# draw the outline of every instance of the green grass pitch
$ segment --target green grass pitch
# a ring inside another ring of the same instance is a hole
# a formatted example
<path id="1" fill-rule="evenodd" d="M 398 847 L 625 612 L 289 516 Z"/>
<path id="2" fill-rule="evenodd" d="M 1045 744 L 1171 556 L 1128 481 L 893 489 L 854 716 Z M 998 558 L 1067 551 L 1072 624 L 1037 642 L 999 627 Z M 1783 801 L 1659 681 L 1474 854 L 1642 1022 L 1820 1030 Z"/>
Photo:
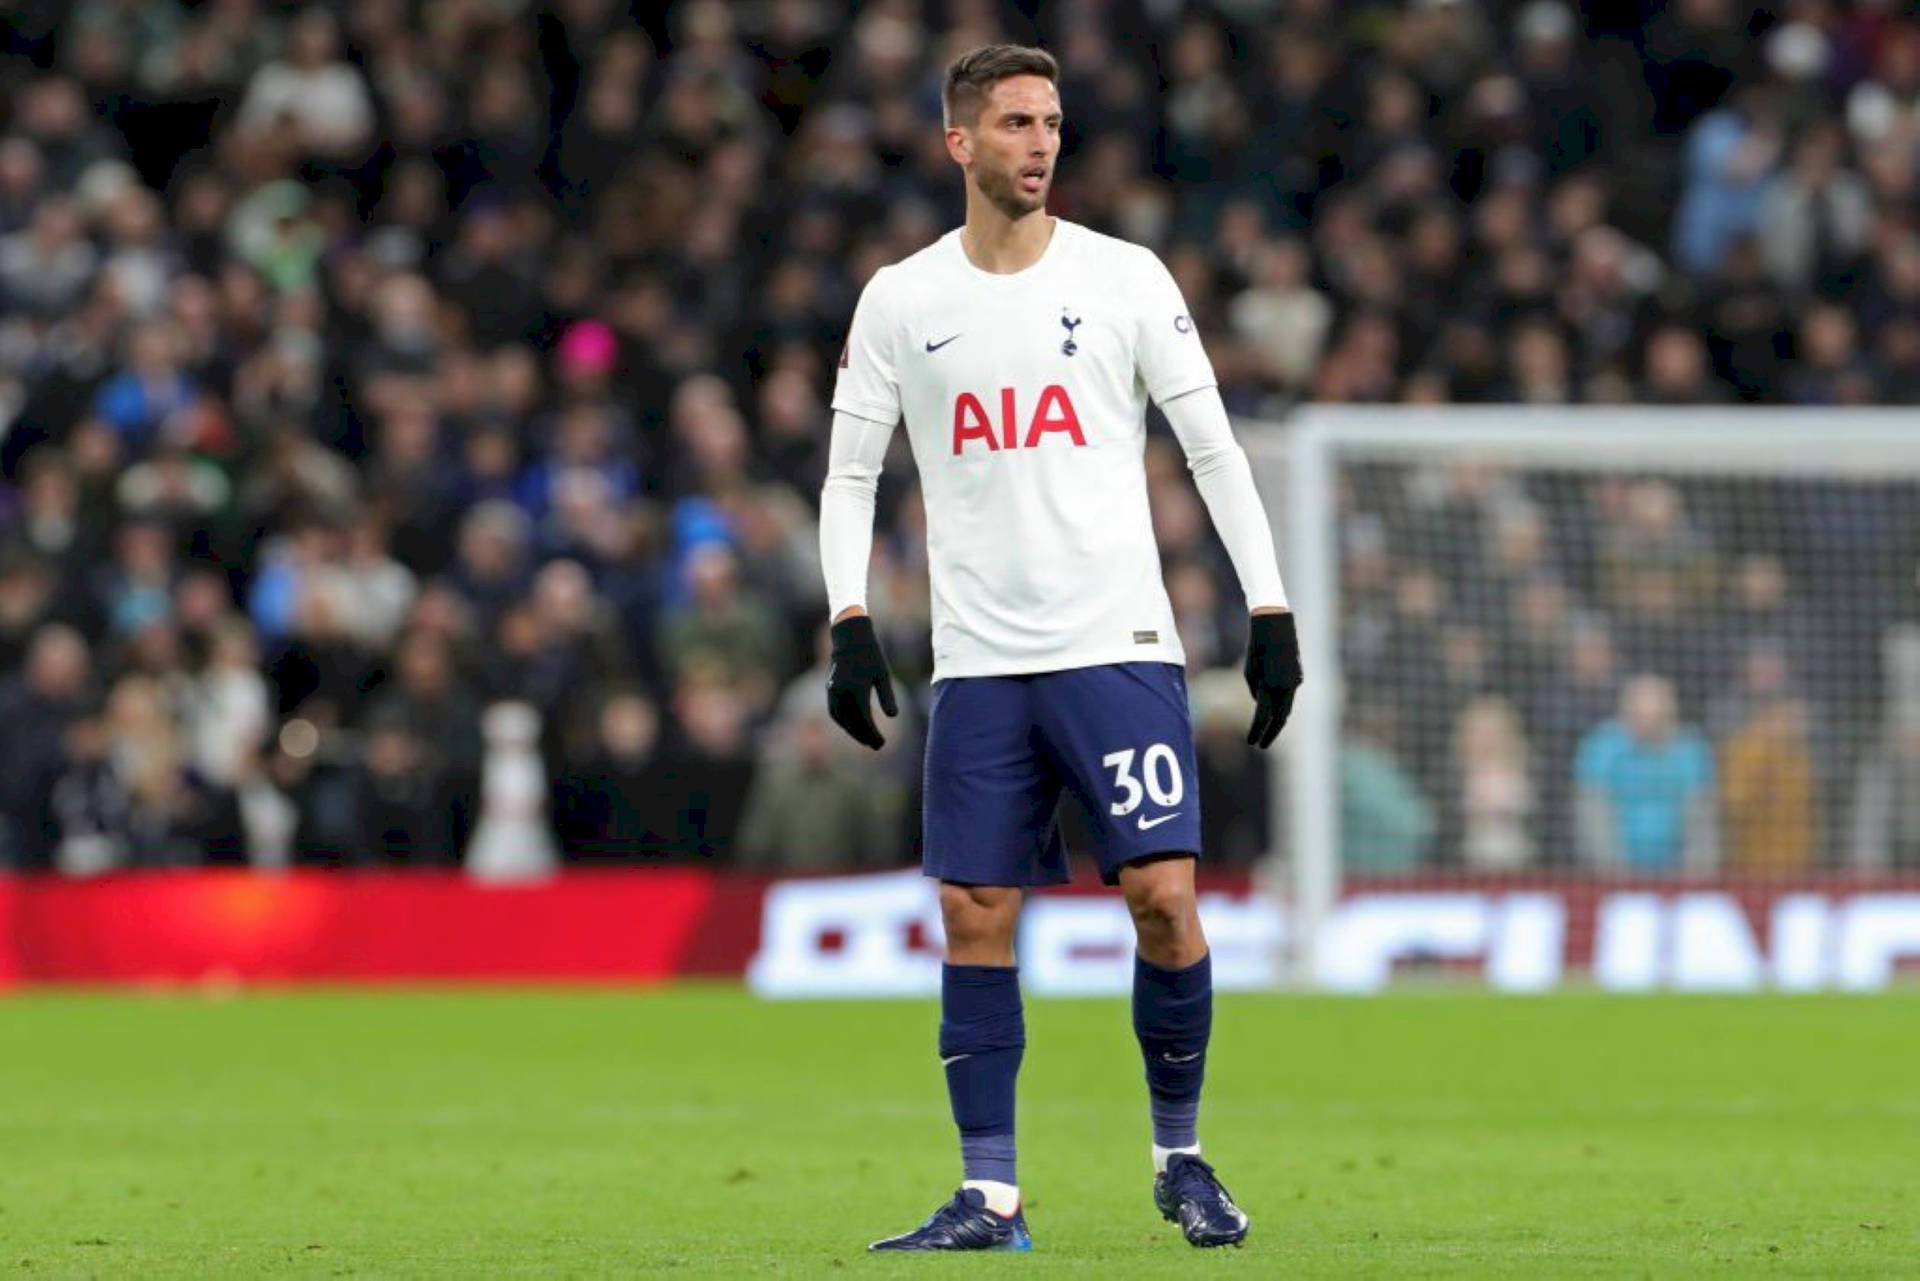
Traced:
<path id="1" fill-rule="evenodd" d="M 1150 1209 L 1144 1091 L 1124 1001 L 1032 1002 L 1021 1104 L 1023 1180 L 1038 1248 L 1032 1256 L 882 1259 L 863 1254 L 867 1239 L 912 1225 L 950 1192 L 959 1175 L 933 1048 L 933 1002 L 764 1005 L 731 988 L 655 992 L 393 992 L 242 995 L 29 995 L 0 999 L 0 1277 L 520 1276 L 1625 1277 L 1920 1276 L 1920 1000 L 1910 993 L 1873 998 L 1504 998 L 1454 992 L 1353 999 L 1227 997 L 1220 1000 L 1202 1137 L 1255 1227 L 1244 1251 L 1194 1252 Z"/>

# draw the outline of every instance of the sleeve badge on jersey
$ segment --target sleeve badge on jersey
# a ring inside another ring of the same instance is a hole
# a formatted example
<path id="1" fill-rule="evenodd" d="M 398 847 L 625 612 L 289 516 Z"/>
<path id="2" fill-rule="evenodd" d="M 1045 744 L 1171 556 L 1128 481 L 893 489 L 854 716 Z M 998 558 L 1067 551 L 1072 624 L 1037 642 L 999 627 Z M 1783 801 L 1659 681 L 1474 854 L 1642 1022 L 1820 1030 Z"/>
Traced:
<path id="1" fill-rule="evenodd" d="M 1182 314 L 1174 316 L 1173 325 L 1177 332 L 1183 333 L 1190 333 L 1193 329 L 1193 323 L 1190 316 Z"/>

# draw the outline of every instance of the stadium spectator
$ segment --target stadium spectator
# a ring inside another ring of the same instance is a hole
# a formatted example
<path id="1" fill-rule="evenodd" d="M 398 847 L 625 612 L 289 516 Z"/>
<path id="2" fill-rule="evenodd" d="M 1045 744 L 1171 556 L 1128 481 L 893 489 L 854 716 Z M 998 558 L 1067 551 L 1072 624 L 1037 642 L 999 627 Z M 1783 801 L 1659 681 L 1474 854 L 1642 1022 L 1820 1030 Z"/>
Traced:
<path id="1" fill-rule="evenodd" d="M 1582 860 L 1595 870 L 1620 872 L 1709 871 L 1718 866 L 1720 856 L 1712 755 L 1703 737 L 1679 723 L 1673 684 L 1661 676 L 1641 675 L 1629 680 L 1622 691 L 1618 716 L 1598 726 L 1581 741 L 1575 760 L 1577 835 Z"/>
<path id="2" fill-rule="evenodd" d="M 32 206 L 27 225 L 0 239 L 0 282 L 11 305 L 55 320 L 79 301 L 98 267 L 98 254 L 84 233 L 78 210 L 69 199 L 49 198 Z"/>
<path id="3" fill-rule="evenodd" d="M 1432 788 L 1443 778 L 1452 707 L 1434 693 L 1432 682 L 1433 657 L 1440 652 L 1442 615 L 1447 589 L 1439 576 L 1429 569 L 1415 566 L 1401 575 L 1395 586 L 1395 613 L 1382 658 L 1382 693 L 1407 712 L 1398 744 L 1410 771 L 1423 787 Z"/>
<path id="4" fill-rule="evenodd" d="M 64 739 L 69 725 L 83 712 L 94 678 L 92 656 L 84 639 L 69 626 L 49 622 L 33 634 L 22 668 L 0 685 L 0 722 L 8 727 L 9 767 L 0 778 L 0 814 L 5 814 L 9 859 L 16 866 L 42 866 L 46 855 L 42 819 L 51 788 L 64 764 Z"/>
<path id="5" fill-rule="evenodd" d="M 25 226 L 36 206 L 43 178 L 40 150 L 32 141 L 22 136 L 10 136 L 0 142 L 0 235 L 11 235 Z"/>
<path id="6" fill-rule="evenodd" d="M 747 731 L 751 710 L 749 696 L 723 657 L 706 651 L 686 657 L 673 686 L 674 713 L 682 733 L 666 750 L 670 777 L 666 792 L 674 804 L 674 843 L 686 853 L 710 857 L 730 853 L 736 840 L 754 767 Z"/>
<path id="7" fill-rule="evenodd" d="M 720 659 L 754 709 L 769 705 L 779 680 L 789 669 L 789 643 L 770 599 L 740 581 L 738 558 L 726 545 L 717 542 L 703 544 L 690 553 L 686 563 L 687 600 L 667 607 L 661 619 L 658 645 L 663 667 L 670 679 L 678 679 L 696 658 Z"/>
<path id="8" fill-rule="evenodd" d="M 209 638 L 210 648 L 204 668 L 187 692 L 181 718 L 189 734 L 191 767 L 196 777 L 213 787 L 234 790 L 252 774 L 273 725 L 270 691 L 260 671 L 260 655 L 251 627 L 242 619 L 230 618 L 217 625 Z"/>
<path id="9" fill-rule="evenodd" d="M 465 513 L 460 528 L 457 557 L 449 578 L 454 588 L 474 610 L 482 632 L 492 633 L 509 605 L 521 596 L 527 578 L 532 532 L 525 513 L 507 501 L 496 499 L 478 503 Z"/>
<path id="10" fill-rule="evenodd" d="M 1757 231 L 1763 202 L 1780 155 L 1782 141 L 1777 102 L 1770 90 L 1757 84 L 1737 90 L 1731 103 L 1709 112 L 1688 134 L 1685 156 L 1685 186 L 1675 220 L 1674 251 L 1680 267 L 1691 273 L 1707 277 L 1717 270 L 1729 245 L 1736 237 Z"/>
<path id="11" fill-rule="evenodd" d="M 346 630 L 358 643 L 379 653 L 388 650 L 411 607 L 417 588 L 416 575 L 390 553 L 388 532 L 377 513 L 367 513 L 346 531 L 339 569 L 334 577 L 341 591 Z"/>
<path id="12" fill-rule="evenodd" d="M 676 852 L 674 843 L 680 827 L 672 809 L 676 800 L 659 750 L 660 716 L 653 703 L 636 689 L 612 691 L 591 718 L 584 743 L 571 747 L 558 773 L 553 809 L 566 856 L 577 861 L 628 861 Z"/>
<path id="13" fill-rule="evenodd" d="M 1571 624 L 1566 645 L 1549 679 L 1541 683 L 1533 699 L 1526 705 L 1527 727 L 1537 751 L 1544 847 L 1555 861 L 1564 862 L 1578 846 L 1574 820 L 1574 764 L 1581 741 L 1590 730 L 1607 719 L 1618 705 L 1620 690 L 1616 655 L 1609 633 L 1595 621 L 1586 618 Z"/>
<path id="14" fill-rule="evenodd" d="M 110 127 L 94 115 L 82 85 L 73 77 L 55 73 L 14 80 L 16 124 L 20 134 L 38 147 L 47 192 L 74 192 L 85 174 L 95 162 L 120 158 L 126 150 L 122 141 L 114 136 Z"/>
<path id="15" fill-rule="evenodd" d="M 382 713 L 409 726 L 435 764 L 467 787 L 472 787 L 481 763 L 480 706 L 467 680 L 457 668 L 452 638 L 430 627 L 417 625 L 399 639 L 385 683 L 374 693 L 368 714 Z"/>
<path id="16" fill-rule="evenodd" d="M 615 683 L 627 673 L 626 648 L 610 611 L 596 595 L 588 572 L 576 561 L 558 560 L 547 563 L 536 575 L 527 598 L 511 607 L 501 620 L 498 638 L 503 662 L 494 679 L 496 697 L 519 696 L 532 703 L 548 723 L 561 718 L 571 701 L 587 691 Z"/>
<path id="17" fill-rule="evenodd" d="M 1522 580 L 1508 596 L 1504 635 L 1500 657 L 1503 669 L 1498 684 L 1523 717 L 1539 705 L 1549 684 L 1562 678 L 1561 663 L 1574 622 L 1570 597 L 1560 577 L 1546 573 L 1535 573 Z"/>
<path id="18" fill-rule="evenodd" d="M 64 766 L 51 787 L 48 802 L 48 834 L 53 842 L 52 867 L 69 876 L 95 875 L 127 866 L 131 857 L 131 797 L 110 755 L 108 732 L 99 715 L 79 715 L 67 729 L 64 742 Z"/>
<path id="19" fill-rule="evenodd" d="M 1395 746 L 1395 717 L 1390 704 L 1369 702 L 1351 712 L 1343 734 L 1339 767 L 1341 795 L 1341 856 L 1343 866 L 1355 873 L 1409 871 L 1422 864 L 1438 823 L 1428 797 L 1402 767 Z"/>
<path id="20" fill-rule="evenodd" d="M 1726 381 L 1743 400 L 1772 399 L 1793 323 L 1789 312 L 1793 301 L 1767 278 L 1759 241 L 1747 236 L 1731 243 L 1717 275 L 1703 287 L 1702 307 L 1706 318 L 1705 331 L 1713 356 L 1716 375 Z"/>
<path id="21" fill-rule="evenodd" d="M 93 607 L 110 632 L 123 637 L 169 614 L 176 570 L 173 542 L 165 527 L 150 521 L 129 522 L 120 528 L 112 564 L 96 571 Z"/>
<path id="22" fill-rule="evenodd" d="M 1561 327 L 1548 316 L 1540 315 L 1516 322 L 1506 348 L 1507 377 L 1497 393 L 1499 399 L 1524 404 L 1546 405 L 1575 403 L 1579 399 L 1573 377 L 1570 354 Z"/>
<path id="23" fill-rule="evenodd" d="M 1705 343 L 1694 329 L 1677 325 L 1662 325 L 1647 338 L 1643 358 L 1643 384 L 1636 399 L 1648 404 L 1679 406 L 1721 404 L 1731 399 L 1728 389 L 1714 377 Z"/>
<path id="24" fill-rule="evenodd" d="M 1453 768 L 1457 789 L 1454 802 L 1459 814 L 1458 854 L 1464 866 L 1477 871 L 1513 871 L 1534 863 L 1535 853 L 1531 824 L 1536 802 L 1529 749 L 1517 714 L 1504 699 L 1483 696 L 1466 705 L 1457 720 L 1453 748 Z"/>
<path id="25" fill-rule="evenodd" d="M 1248 270 L 1251 284 L 1232 299 L 1228 313 L 1235 336 L 1249 345 L 1261 376 L 1277 391 L 1298 394 L 1311 383 L 1334 312 L 1326 296 L 1311 285 L 1311 258 L 1305 245 L 1296 240 L 1286 239 L 1260 245 Z"/>
<path id="26" fill-rule="evenodd" d="M 771 741 L 749 791 L 738 835 L 737 862 L 783 872 L 895 866 L 904 858 L 904 788 L 873 779 L 864 753 L 855 759 L 817 699 L 784 722 L 770 726 Z"/>
<path id="27" fill-rule="evenodd" d="M 1689 658 L 1698 627 L 1715 594 L 1717 564 L 1709 536 L 1692 519 L 1679 488 L 1663 480 L 1643 480 L 1628 484 L 1600 481 L 1598 503 L 1605 522 L 1598 551 L 1603 596 L 1617 612 L 1617 642 L 1626 666 L 1663 675 L 1680 685 L 1680 694 L 1687 707 L 1701 707 L 1711 673 Z"/>
<path id="28" fill-rule="evenodd" d="M 1763 874 L 1802 871 L 1812 863 L 1816 817 L 1813 798 L 1815 769 L 1805 726 L 1806 712 L 1804 703 L 1782 695 L 1756 704 L 1722 749 L 1720 780 L 1725 839 L 1725 866 L 1732 871 Z"/>
<path id="29" fill-rule="evenodd" d="M 11 542 L 25 554 L 65 571 L 77 570 L 100 555 L 103 530 L 82 519 L 80 481 L 64 456 L 53 450 L 37 450 L 23 461 L 10 533 Z"/>
<path id="30" fill-rule="evenodd" d="M 1768 272 L 1781 290 L 1802 295 L 1817 285 L 1835 285 L 1854 265 L 1865 247 L 1872 217 L 1872 197 L 1864 178 L 1843 166 L 1844 136 L 1837 121 L 1821 121 L 1807 127 L 1793 145 L 1790 163 L 1767 195 L 1760 211 L 1758 230 Z"/>
<path id="31" fill-rule="evenodd" d="M 302 11 L 287 28 L 285 58 L 264 63 L 250 78 L 236 125 L 243 133 L 272 134 L 291 128 L 291 142 L 302 154 L 346 163 L 363 159 L 375 124 L 373 106 L 359 70 L 340 58 L 338 22 L 329 10 L 315 6 Z"/>
<path id="32" fill-rule="evenodd" d="M 31 638 L 43 626 L 53 621 L 58 605 L 56 577 L 49 566 L 25 550 L 16 550 L 0 559 L 0 669 L 11 673 L 19 668 L 26 656 Z"/>
<path id="33" fill-rule="evenodd" d="M 1847 865 L 1860 872 L 1920 869 L 1920 726 L 1896 720 L 1885 730 L 1862 764 L 1850 803 Z"/>
<path id="34" fill-rule="evenodd" d="M 205 851 L 194 843 L 195 827 L 203 820 L 209 799 L 190 776 L 188 747 L 162 684 L 147 675 L 127 675 L 118 680 L 107 695 L 102 724 L 108 744 L 108 763 L 125 794 L 125 851 L 130 862 L 139 865 L 175 865 L 200 861 Z"/>
<path id="35" fill-rule="evenodd" d="M 445 775 L 405 717 L 396 709 L 367 714 L 364 741 L 358 758 L 335 783 L 318 832 L 302 855 L 332 865 L 448 866 L 457 862 L 461 851 L 455 839 L 455 798 Z"/>
<path id="36" fill-rule="evenodd" d="M 1795 338 L 1795 369 L 1786 381 L 1785 394 L 1795 403 L 1812 406 L 1859 406 L 1871 403 L 1877 398 L 1877 377 L 1859 348 L 1856 322 L 1850 310 L 1834 304 L 1818 304 L 1805 311 Z"/>
<path id="37" fill-rule="evenodd" d="M 1752 554 L 1741 558 L 1731 577 L 1732 599 L 1724 619 L 1725 634 L 1718 649 L 1730 657 L 1738 653 L 1739 645 L 1764 642 L 1778 647 L 1791 670 L 1804 676 L 1832 665 L 1822 651 L 1821 623 L 1795 598 L 1786 567 L 1778 555 Z"/>

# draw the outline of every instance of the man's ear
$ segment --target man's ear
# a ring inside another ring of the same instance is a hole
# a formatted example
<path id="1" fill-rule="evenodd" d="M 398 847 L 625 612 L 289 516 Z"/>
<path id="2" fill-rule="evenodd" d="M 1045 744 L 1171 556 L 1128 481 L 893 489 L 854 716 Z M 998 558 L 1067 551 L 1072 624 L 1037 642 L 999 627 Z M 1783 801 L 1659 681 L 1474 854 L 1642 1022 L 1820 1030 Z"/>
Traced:
<path id="1" fill-rule="evenodd" d="M 970 131 L 958 126 L 952 126 L 945 131 L 945 140 L 950 158 L 963 167 L 970 164 L 972 159 L 972 140 Z"/>

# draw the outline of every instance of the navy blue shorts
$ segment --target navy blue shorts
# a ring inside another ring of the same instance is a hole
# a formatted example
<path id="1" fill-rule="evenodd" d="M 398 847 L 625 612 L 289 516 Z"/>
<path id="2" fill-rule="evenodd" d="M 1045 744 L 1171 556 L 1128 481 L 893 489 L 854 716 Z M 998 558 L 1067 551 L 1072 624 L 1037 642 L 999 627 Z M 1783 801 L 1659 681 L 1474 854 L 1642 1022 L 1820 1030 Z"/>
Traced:
<path id="1" fill-rule="evenodd" d="M 1111 884 L 1124 864 L 1161 855 L 1200 852 L 1200 813 L 1194 747 L 1183 668 L 1166 663 L 1133 662 L 1026 675 L 951 678 L 934 685 L 924 768 L 923 871 L 941 880 L 991 886 L 1029 886 L 1065 883 L 1071 876 L 1055 813 L 1064 787 L 1082 801 L 1092 819 L 1102 878 Z"/>

